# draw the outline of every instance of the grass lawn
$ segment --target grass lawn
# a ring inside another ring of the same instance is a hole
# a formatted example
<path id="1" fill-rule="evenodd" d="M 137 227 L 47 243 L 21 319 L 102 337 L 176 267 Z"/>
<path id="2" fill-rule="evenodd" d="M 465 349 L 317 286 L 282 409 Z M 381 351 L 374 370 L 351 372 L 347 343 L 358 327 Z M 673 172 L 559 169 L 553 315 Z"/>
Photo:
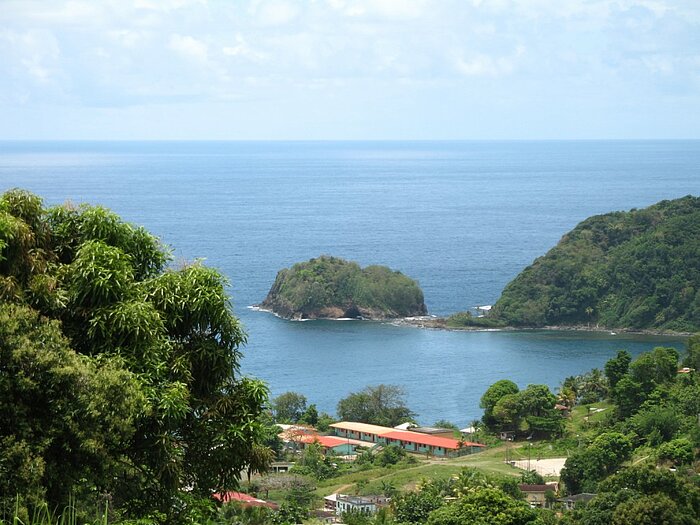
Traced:
<path id="1" fill-rule="evenodd" d="M 488 449 L 479 453 L 458 458 L 442 460 L 430 460 L 420 459 L 417 464 L 401 464 L 391 467 L 369 469 L 322 481 L 317 484 L 316 495 L 323 496 L 339 491 L 350 493 L 371 494 L 381 493 L 389 486 L 399 490 L 412 489 L 423 479 L 444 479 L 458 474 L 463 468 L 472 467 L 493 474 L 512 476 L 519 476 L 522 471 L 504 463 L 504 446 Z"/>

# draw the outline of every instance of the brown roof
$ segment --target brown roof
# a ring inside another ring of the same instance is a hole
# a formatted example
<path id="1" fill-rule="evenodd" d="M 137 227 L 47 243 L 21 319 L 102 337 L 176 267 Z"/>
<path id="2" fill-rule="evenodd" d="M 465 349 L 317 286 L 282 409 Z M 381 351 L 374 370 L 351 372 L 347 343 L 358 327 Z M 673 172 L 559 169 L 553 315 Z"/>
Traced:
<path id="1" fill-rule="evenodd" d="M 548 490 L 552 490 L 551 486 L 544 484 L 520 484 L 519 487 L 522 492 L 531 493 L 541 492 L 543 493 Z"/>

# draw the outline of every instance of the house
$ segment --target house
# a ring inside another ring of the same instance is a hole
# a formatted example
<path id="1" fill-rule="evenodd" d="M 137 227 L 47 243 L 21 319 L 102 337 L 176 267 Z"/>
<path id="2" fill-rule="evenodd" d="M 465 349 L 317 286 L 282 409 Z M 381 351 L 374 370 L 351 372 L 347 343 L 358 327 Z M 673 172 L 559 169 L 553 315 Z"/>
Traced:
<path id="1" fill-rule="evenodd" d="M 569 417 L 571 408 L 563 404 L 558 403 L 554 405 L 554 409 L 559 411 L 563 418 L 564 417 Z"/>
<path id="2" fill-rule="evenodd" d="M 365 514 L 374 514 L 380 508 L 389 504 L 390 499 L 385 497 L 376 495 L 372 496 L 353 496 L 336 493 L 328 496 L 324 497 L 324 509 L 328 511 L 332 511 L 339 515 L 345 512 L 353 512 Z"/>
<path id="3" fill-rule="evenodd" d="M 515 433 L 514 431 L 501 431 L 499 435 L 499 438 L 504 441 L 514 441 Z"/>
<path id="4" fill-rule="evenodd" d="M 275 503 L 266 501 L 244 493 L 232 491 L 227 492 L 222 492 L 213 494 L 213 498 L 222 503 L 237 502 L 244 508 L 249 507 L 266 507 L 276 511 L 280 507 Z"/>
<path id="5" fill-rule="evenodd" d="M 276 474 L 286 473 L 290 470 L 293 465 L 294 467 L 294 462 L 280 461 L 276 461 L 271 464 L 269 471 Z"/>
<path id="6" fill-rule="evenodd" d="M 532 507 L 547 507 L 548 503 L 546 499 L 546 495 L 547 491 L 556 492 L 556 483 L 553 484 L 520 484 L 519 489 L 526 495 L 526 500 L 530 505 Z"/>
<path id="7" fill-rule="evenodd" d="M 362 442 L 378 444 L 383 446 L 390 445 L 395 445 L 409 452 L 422 453 L 438 457 L 455 457 L 480 451 L 486 446 L 481 444 L 417 432 L 411 430 L 399 430 L 392 428 L 353 422 L 338 422 L 330 425 L 337 437 L 357 440 Z"/>
<path id="8" fill-rule="evenodd" d="M 357 454 L 357 446 L 366 447 L 367 443 L 362 441 L 346 437 L 330 436 L 324 436 L 319 434 L 317 430 L 312 427 L 297 425 L 289 425 L 277 424 L 283 430 L 277 435 L 287 447 L 295 451 L 303 449 L 308 445 L 312 443 L 318 443 L 323 449 L 325 454 L 331 451 L 337 455 L 344 456 L 352 456 Z"/>
<path id="9" fill-rule="evenodd" d="M 488 315 L 492 309 L 492 305 L 483 305 L 481 306 L 475 306 L 474 308 L 476 311 L 477 317 L 484 317 Z"/>
<path id="10" fill-rule="evenodd" d="M 323 449 L 324 453 L 331 451 L 336 455 L 347 456 L 357 455 L 357 446 L 366 447 L 366 443 L 358 440 L 347 438 L 343 438 L 335 436 L 308 435 L 301 438 L 300 442 L 306 445 L 313 443 L 319 444 Z"/>
<path id="11" fill-rule="evenodd" d="M 570 510 L 575 508 L 578 504 L 583 503 L 587 503 L 597 495 L 593 493 L 581 493 L 579 494 L 573 495 L 562 498 L 557 499 L 557 501 L 563 503 L 566 508 Z"/>

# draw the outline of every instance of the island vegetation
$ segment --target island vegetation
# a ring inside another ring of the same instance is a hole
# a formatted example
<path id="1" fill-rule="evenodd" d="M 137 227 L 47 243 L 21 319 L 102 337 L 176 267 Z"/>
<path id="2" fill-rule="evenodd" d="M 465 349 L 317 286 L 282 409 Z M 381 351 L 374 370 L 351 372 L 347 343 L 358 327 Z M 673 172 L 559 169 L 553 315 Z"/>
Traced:
<path id="1" fill-rule="evenodd" d="M 359 318 L 378 320 L 425 315 L 427 311 L 422 291 L 416 282 L 403 274 L 383 266 L 374 265 L 362 268 L 357 263 L 330 256 L 321 256 L 280 271 L 261 307 L 270 310 L 284 318 L 293 319 L 318 319 Z"/>
<path id="2" fill-rule="evenodd" d="M 610 213 L 588 218 L 564 236 L 560 242 L 544 256 L 537 259 L 507 285 L 490 316 L 508 326 L 536 326 L 573 325 L 694 332 L 700 329 L 700 198 L 689 196 L 680 199 L 663 201 L 644 209 Z"/>

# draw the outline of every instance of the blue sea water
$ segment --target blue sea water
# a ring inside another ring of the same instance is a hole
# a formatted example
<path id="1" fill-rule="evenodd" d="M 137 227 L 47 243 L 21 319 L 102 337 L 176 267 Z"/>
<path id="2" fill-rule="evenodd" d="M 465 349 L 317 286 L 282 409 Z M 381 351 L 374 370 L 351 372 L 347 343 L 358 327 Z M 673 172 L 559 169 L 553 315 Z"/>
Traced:
<path id="1" fill-rule="evenodd" d="M 360 322 L 288 322 L 246 307 L 262 301 L 280 268 L 326 253 L 368 264 L 386 264 L 420 281 L 430 313 L 441 315 L 496 301 L 503 287 L 523 268 L 552 247 L 565 232 L 590 215 L 647 206 L 660 200 L 700 194 L 700 141 L 569 141 L 505 142 L 0 142 L 0 191 L 19 186 L 41 194 L 48 205 L 69 201 L 104 204 L 131 222 L 143 225 L 173 247 L 175 261 L 203 258 L 230 278 L 234 306 L 250 337 L 242 364 L 243 372 L 266 379 L 274 396 L 290 389 L 303 393 L 322 410 L 333 412 L 338 399 L 369 384 L 388 383 L 404 386 L 409 404 L 425 425 L 444 418 L 462 425 L 479 416 L 478 398 L 493 381 L 509 376 L 521 385 L 545 382 L 554 388 L 563 378 L 601 365 L 621 347 L 636 354 L 661 343 L 683 348 L 681 339 L 553 332 L 445 332 Z"/>

